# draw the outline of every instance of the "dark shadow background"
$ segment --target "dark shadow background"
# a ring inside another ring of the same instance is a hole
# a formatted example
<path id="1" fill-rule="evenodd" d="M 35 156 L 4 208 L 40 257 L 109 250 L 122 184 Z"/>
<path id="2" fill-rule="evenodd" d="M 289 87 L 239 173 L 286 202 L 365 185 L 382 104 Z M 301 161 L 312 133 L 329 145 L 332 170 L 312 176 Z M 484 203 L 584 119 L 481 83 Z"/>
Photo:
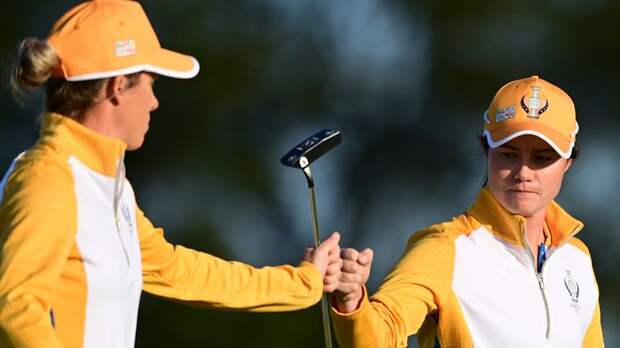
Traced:
<path id="1" fill-rule="evenodd" d="M 619 274 L 616 270 L 620 240 L 618 222 L 620 162 L 616 139 L 620 133 L 618 111 L 620 68 L 619 32 L 620 4 L 609 0 L 486 1 L 270 0 L 213 1 L 209 0 L 142 0 L 163 46 L 194 55 L 201 63 L 201 73 L 193 80 L 159 79 L 156 86 L 161 108 L 153 114 L 149 136 L 141 150 L 127 155 L 128 174 L 143 209 L 153 222 L 166 228 L 168 240 L 257 266 L 299 262 L 304 246 L 313 243 L 306 185 L 302 173 L 279 165 L 279 158 L 301 139 L 323 128 L 340 129 L 344 143 L 313 166 L 323 235 L 336 228 L 343 233 L 343 246 L 375 248 L 376 259 L 369 286 L 372 293 L 402 252 L 409 235 L 418 229 L 461 213 L 472 202 L 483 180 L 486 165 L 476 139 L 483 126 L 482 114 L 498 87 L 511 80 L 537 74 L 567 91 L 575 100 L 581 129 L 578 138 L 583 153 L 566 177 L 560 203 L 587 226 L 579 236 L 590 246 L 600 287 L 602 314 L 607 346 L 620 346 Z M 319 347 L 323 343 L 319 309 L 280 314 L 259 314 L 200 310 L 144 295 L 140 312 L 137 347 Z M 45 37 L 53 21 L 78 2 L 55 0 L 34 3 L 9 0 L 0 13 L 0 51 L 5 69 L 20 39 L 29 36 Z M 21 109 L 13 101 L 3 79 L 0 97 L 0 168 L 7 168 L 14 157 L 36 140 L 35 118 L 41 110 L 40 97 Z"/>

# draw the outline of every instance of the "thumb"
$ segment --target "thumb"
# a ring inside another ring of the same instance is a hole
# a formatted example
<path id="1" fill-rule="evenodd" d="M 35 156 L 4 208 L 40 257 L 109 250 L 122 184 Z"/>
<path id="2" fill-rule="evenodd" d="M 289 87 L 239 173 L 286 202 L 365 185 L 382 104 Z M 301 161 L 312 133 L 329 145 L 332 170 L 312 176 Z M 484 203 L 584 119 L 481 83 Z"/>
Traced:
<path id="1" fill-rule="evenodd" d="M 374 256 L 374 253 L 372 249 L 368 248 L 365 248 L 360 254 L 358 258 L 358 263 L 363 266 L 367 266 L 371 264 Z"/>
<path id="2" fill-rule="evenodd" d="M 318 251 L 320 252 L 324 252 L 328 251 L 334 247 L 339 244 L 340 238 L 341 238 L 339 233 L 334 231 L 331 235 L 318 246 Z"/>

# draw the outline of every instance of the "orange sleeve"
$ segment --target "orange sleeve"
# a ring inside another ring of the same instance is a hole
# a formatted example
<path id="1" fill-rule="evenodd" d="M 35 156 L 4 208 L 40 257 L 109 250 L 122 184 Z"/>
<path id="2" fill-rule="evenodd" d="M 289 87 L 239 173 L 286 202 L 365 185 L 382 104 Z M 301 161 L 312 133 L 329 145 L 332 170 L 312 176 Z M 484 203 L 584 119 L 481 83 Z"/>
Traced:
<path id="1" fill-rule="evenodd" d="M 323 291 L 322 279 L 319 271 L 311 263 L 303 262 L 297 267 L 287 265 L 258 268 L 239 262 L 224 260 L 209 254 L 170 244 L 165 240 L 162 229 L 154 227 L 137 207 L 137 224 L 141 243 L 144 290 L 155 295 L 184 301 L 210 308 L 246 310 L 267 312 L 272 311 L 285 311 L 302 309 L 317 303 L 321 298 Z"/>
<path id="2" fill-rule="evenodd" d="M 52 325 L 50 311 L 57 285 L 71 248 L 74 243 L 76 230 L 76 204 L 73 192 L 73 179 L 68 169 L 52 163 L 44 163 L 40 162 L 19 164 L 9 177 L 3 189 L 3 197 L 0 208 L 0 347 L 60 347 L 60 343 Z"/>
<path id="3" fill-rule="evenodd" d="M 587 330 L 584 338 L 583 347 L 586 348 L 600 348 L 604 347 L 604 342 L 600 316 L 600 307 L 598 303 L 597 304 L 593 316 L 592 320 Z"/>
<path id="4" fill-rule="evenodd" d="M 417 333 L 428 315 L 438 310 L 437 304 L 445 300 L 449 293 L 452 274 L 452 266 L 454 258 L 454 248 L 448 235 L 431 229 L 416 234 L 412 237 L 402 258 L 384 281 L 375 295 L 370 297 L 364 296 L 360 306 L 356 311 L 346 314 L 338 313 L 332 306 L 332 313 L 337 337 L 341 347 L 373 348 L 406 347 L 408 336 Z"/>

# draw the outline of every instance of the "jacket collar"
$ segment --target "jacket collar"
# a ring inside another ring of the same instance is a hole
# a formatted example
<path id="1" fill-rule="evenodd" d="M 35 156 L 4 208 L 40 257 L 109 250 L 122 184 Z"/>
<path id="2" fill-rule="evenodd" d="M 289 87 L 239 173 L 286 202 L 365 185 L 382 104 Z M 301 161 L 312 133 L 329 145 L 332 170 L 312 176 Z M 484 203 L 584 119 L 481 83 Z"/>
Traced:
<path id="1" fill-rule="evenodd" d="M 467 214 L 475 218 L 481 224 L 495 235 L 511 243 L 522 247 L 526 245 L 524 232 L 525 228 L 526 220 L 523 216 L 512 214 L 505 209 L 501 205 L 495 198 L 488 187 L 485 186 L 480 192 L 475 203 L 468 209 Z M 562 244 L 577 233 L 583 228 L 583 223 L 571 216 L 554 201 L 552 201 L 547 210 L 545 221 L 551 237 L 551 246 L 557 247 Z"/>
<path id="2" fill-rule="evenodd" d="M 84 126 L 72 119 L 55 113 L 45 113 L 42 117 L 42 127 L 40 133 L 40 142 L 51 142 L 66 150 L 72 155 L 91 169 L 101 174 L 108 176 L 116 176 L 119 162 L 123 160 L 125 151 L 127 146 L 123 141 L 100 134 Z"/>

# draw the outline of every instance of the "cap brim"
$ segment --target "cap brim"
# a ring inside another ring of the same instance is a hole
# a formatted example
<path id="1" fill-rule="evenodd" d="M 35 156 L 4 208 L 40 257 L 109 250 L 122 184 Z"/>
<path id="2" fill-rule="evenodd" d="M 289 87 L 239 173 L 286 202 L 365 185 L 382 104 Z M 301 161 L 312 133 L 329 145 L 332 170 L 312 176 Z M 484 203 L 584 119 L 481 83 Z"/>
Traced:
<path id="1" fill-rule="evenodd" d="M 69 81 L 81 81 L 106 78 L 123 75 L 126 75 L 144 71 L 179 79 L 187 79 L 195 77 L 200 70 L 200 66 L 197 60 L 193 57 L 162 48 L 157 51 L 148 59 L 148 63 L 134 65 L 120 69 L 108 71 L 78 75 L 65 78 Z"/>
<path id="2" fill-rule="evenodd" d="M 526 122 L 519 122 L 521 123 L 507 124 L 491 132 L 487 130 L 483 131 L 488 143 L 491 148 L 496 148 L 520 136 L 527 135 L 533 135 L 543 140 L 547 143 L 563 158 L 570 158 L 574 144 L 574 140 L 572 141 L 559 134 L 550 128 L 538 123 Z M 576 132 L 578 131 L 578 126 Z"/>
<path id="3" fill-rule="evenodd" d="M 143 70 L 165 76 L 181 79 L 187 79 L 195 77 L 198 73 L 200 69 L 198 61 L 193 57 L 162 48 L 152 59 L 152 63 L 147 65 Z"/>

